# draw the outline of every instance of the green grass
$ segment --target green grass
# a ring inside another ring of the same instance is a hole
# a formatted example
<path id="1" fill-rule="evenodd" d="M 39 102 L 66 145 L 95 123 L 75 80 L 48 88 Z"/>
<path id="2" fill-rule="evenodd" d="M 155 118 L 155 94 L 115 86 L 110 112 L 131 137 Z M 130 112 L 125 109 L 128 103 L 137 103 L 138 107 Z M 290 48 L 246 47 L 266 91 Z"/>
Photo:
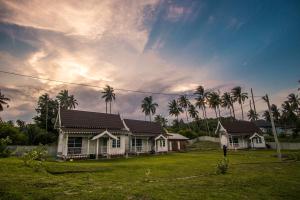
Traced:
<path id="1" fill-rule="evenodd" d="M 0 199 L 115 199 L 231 199 L 300 199 L 300 162 L 294 162 L 288 161 L 280 162 L 274 157 L 275 151 L 261 150 L 229 152 L 229 172 L 224 175 L 215 175 L 217 161 L 222 158 L 222 152 L 218 150 L 197 150 L 194 145 L 193 151 L 186 153 L 176 153 L 154 156 L 142 156 L 126 159 L 124 158 L 98 161 L 50 162 L 45 163 L 47 171 L 35 172 L 30 168 L 26 167 L 19 158 L 6 158 L 0 159 Z M 199 142 L 198 147 L 207 146 L 212 149 L 211 144 Z M 146 175 L 149 170 L 151 175 Z"/>

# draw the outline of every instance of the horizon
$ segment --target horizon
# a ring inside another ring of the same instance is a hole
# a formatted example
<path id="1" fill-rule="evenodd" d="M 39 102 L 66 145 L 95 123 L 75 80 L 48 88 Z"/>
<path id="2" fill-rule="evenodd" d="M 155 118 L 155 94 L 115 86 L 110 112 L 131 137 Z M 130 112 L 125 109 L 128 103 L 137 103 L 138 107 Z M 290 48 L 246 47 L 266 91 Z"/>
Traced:
<path id="1" fill-rule="evenodd" d="M 244 114 L 249 110 L 250 88 L 253 88 L 258 114 L 267 109 L 266 104 L 261 100 L 261 96 L 269 94 L 271 102 L 279 107 L 290 93 L 298 93 L 300 74 L 300 2 L 295 0 L 277 1 L 161 1 L 156 0 L 138 1 L 87 1 L 83 3 L 74 1 L 49 2 L 45 1 L 10 1 L 0 0 L 0 71 L 38 77 L 39 80 L 0 72 L 0 88 L 2 93 L 11 99 L 9 108 L 0 113 L 2 120 L 23 120 L 30 123 L 36 114 L 35 108 L 40 95 L 48 93 L 52 99 L 64 88 L 78 100 L 77 110 L 81 110 L 105 113 L 105 103 L 101 96 L 101 90 L 106 84 L 116 89 L 116 100 L 112 105 L 112 114 L 120 113 L 123 118 L 145 119 L 140 107 L 142 99 L 151 94 L 159 106 L 155 114 L 160 114 L 170 121 L 175 118 L 168 114 L 168 102 L 178 94 L 191 94 L 199 85 L 203 85 L 206 90 L 229 91 L 236 86 L 240 86 L 249 96 L 244 105 Z M 91 85 L 100 88 L 56 82 L 54 81 Z M 221 115 L 226 116 L 230 111 L 222 109 Z M 214 117 L 214 111 L 209 109 L 208 117 Z M 239 111 L 236 117 L 241 118 Z M 239 104 L 234 107 L 239 110 Z M 182 113 L 181 118 L 185 119 Z"/>

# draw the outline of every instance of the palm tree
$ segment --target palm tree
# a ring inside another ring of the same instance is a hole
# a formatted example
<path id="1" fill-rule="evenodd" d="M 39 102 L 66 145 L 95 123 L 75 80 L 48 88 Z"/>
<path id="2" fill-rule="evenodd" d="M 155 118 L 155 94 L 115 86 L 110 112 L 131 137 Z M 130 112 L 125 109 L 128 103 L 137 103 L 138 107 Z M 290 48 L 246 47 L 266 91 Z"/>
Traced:
<path id="1" fill-rule="evenodd" d="M 288 102 L 290 103 L 291 107 L 292 110 L 298 114 L 299 114 L 299 112 L 300 98 L 298 97 L 299 96 L 294 94 L 292 93 L 288 95 Z"/>
<path id="2" fill-rule="evenodd" d="M 193 93 L 198 97 L 194 98 L 196 99 L 196 104 L 194 105 L 200 109 L 202 109 L 203 117 L 205 119 L 208 133 L 210 136 L 210 131 L 207 118 L 206 111 L 206 101 L 208 93 L 207 91 L 206 93 L 203 86 L 198 86 L 195 92 Z"/>
<path id="3" fill-rule="evenodd" d="M 4 106 L 5 104 L 8 109 L 9 106 L 7 102 L 11 100 L 10 99 L 4 96 L 5 95 L 1 93 L 1 89 L 0 92 L 0 111 L 3 111 L 4 109 L 3 105 Z"/>
<path id="4" fill-rule="evenodd" d="M 73 109 L 78 105 L 77 101 L 74 97 L 73 95 L 69 95 L 68 90 L 61 90 L 59 94 L 58 94 L 56 98 L 59 100 L 61 108 L 66 110 L 69 109 Z"/>
<path id="5" fill-rule="evenodd" d="M 197 109 L 196 108 L 193 104 L 190 104 L 189 107 L 188 112 L 190 117 L 196 120 L 199 118 Z"/>
<path id="6" fill-rule="evenodd" d="M 270 118 L 270 114 L 268 110 L 264 111 L 264 113 L 262 115 L 266 121 L 270 122 L 271 121 Z"/>
<path id="7" fill-rule="evenodd" d="M 189 100 L 186 96 L 187 95 L 181 95 L 178 100 L 179 106 L 183 108 L 186 114 L 187 123 L 189 122 L 188 118 L 188 114 L 187 110 L 190 104 L 191 104 Z"/>
<path id="8" fill-rule="evenodd" d="M 219 108 L 221 101 L 219 94 L 216 92 L 212 92 L 208 94 L 208 99 L 209 107 L 214 109 L 216 116 L 216 118 L 219 118 L 220 116 L 220 110 Z M 217 111 L 218 109 L 219 115 L 218 117 Z"/>
<path id="9" fill-rule="evenodd" d="M 234 118 L 235 118 L 235 114 L 234 110 L 232 97 L 229 92 L 226 92 L 222 95 L 221 100 L 221 106 L 225 108 L 229 109 L 230 113 L 230 116 L 232 116 L 232 113 Z"/>
<path id="10" fill-rule="evenodd" d="M 236 86 L 238 87 L 233 88 L 231 92 L 233 96 L 233 100 L 238 102 L 240 104 L 242 113 L 242 118 L 244 121 L 243 105 L 246 99 L 248 99 L 248 93 L 244 92 L 242 92 L 242 90 L 240 86 Z"/>
<path id="11" fill-rule="evenodd" d="M 160 123 L 162 127 L 166 127 L 167 125 L 168 120 L 164 117 L 161 115 L 156 115 L 154 119 L 155 122 Z"/>
<path id="12" fill-rule="evenodd" d="M 110 115 L 111 113 L 111 102 L 115 100 L 115 95 L 114 90 L 111 86 L 107 85 L 106 84 L 105 88 L 102 89 L 105 91 L 100 92 L 104 95 L 101 97 L 105 99 L 106 107 L 106 114 L 107 112 L 107 104 L 109 101 L 110 107 Z"/>
<path id="13" fill-rule="evenodd" d="M 274 118 L 274 120 L 277 124 L 279 122 L 280 118 L 280 113 L 278 107 L 274 104 L 272 104 L 270 108 L 273 116 Z"/>
<path id="14" fill-rule="evenodd" d="M 250 121 L 256 121 L 258 118 L 258 114 L 252 109 L 250 109 L 247 115 Z"/>
<path id="15" fill-rule="evenodd" d="M 170 115 L 174 115 L 177 119 L 177 122 L 179 122 L 178 120 L 178 116 L 181 115 L 179 114 L 183 112 L 183 109 L 181 108 L 176 100 L 172 100 L 171 103 L 170 101 L 168 105 L 169 109 L 169 113 Z"/>
<path id="16" fill-rule="evenodd" d="M 149 115 L 150 123 L 151 121 L 151 114 L 155 114 L 156 110 L 156 109 L 158 106 L 158 104 L 154 102 L 153 101 L 152 96 L 148 96 L 150 97 L 145 97 L 143 100 L 141 105 L 142 111 L 143 112 L 145 113 L 145 118 L 148 114 Z"/>

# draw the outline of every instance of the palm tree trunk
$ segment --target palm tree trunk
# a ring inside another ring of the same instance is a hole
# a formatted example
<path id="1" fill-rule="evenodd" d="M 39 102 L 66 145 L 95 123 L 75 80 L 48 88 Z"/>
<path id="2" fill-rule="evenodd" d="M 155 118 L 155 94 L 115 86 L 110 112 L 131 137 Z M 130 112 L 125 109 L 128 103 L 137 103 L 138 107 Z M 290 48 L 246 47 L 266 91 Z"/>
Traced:
<path id="1" fill-rule="evenodd" d="M 204 117 L 206 122 L 207 130 L 210 137 L 210 131 L 207 118 L 206 112 L 206 108 L 204 107 L 202 107 L 204 115 Z"/>
<path id="2" fill-rule="evenodd" d="M 244 120 L 244 116 L 242 103 L 239 105 L 241 106 L 242 116 L 242 120 Z"/>
<path id="3" fill-rule="evenodd" d="M 232 114 L 231 107 L 229 107 L 230 115 L 231 118 L 232 116 Z"/>
<path id="4" fill-rule="evenodd" d="M 151 121 L 151 111 L 149 115 L 150 123 Z"/>
<path id="5" fill-rule="evenodd" d="M 217 120 L 218 119 L 217 110 L 216 106 L 214 109 Z"/>
<path id="6" fill-rule="evenodd" d="M 111 100 L 110 102 L 110 115 L 111 113 Z"/>
<path id="7" fill-rule="evenodd" d="M 107 113 L 107 101 L 106 103 L 106 115 Z"/>
<path id="8" fill-rule="evenodd" d="M 232 103 L 232 109 L 234 120 L 235 118 L 235 114 L 234 105 Z"/>
<path id="9" fill-rule="evenodd" d="M 188 117 L 187 109 L 185 108 L 186 117 L 187 121 L 187 124 L 189 122 Z"/>
<path id="10" fill-rule="evenodd" d="M 221 117 L 220 110 L 219 106 L 218 106 L 219 118 Z"/>

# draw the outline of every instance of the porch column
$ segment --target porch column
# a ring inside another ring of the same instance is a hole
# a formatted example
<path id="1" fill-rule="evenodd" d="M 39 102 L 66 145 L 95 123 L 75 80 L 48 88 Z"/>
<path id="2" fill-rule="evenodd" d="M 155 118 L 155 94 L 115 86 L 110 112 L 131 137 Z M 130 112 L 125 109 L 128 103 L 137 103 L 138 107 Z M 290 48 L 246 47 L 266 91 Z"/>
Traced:
<path id="1" fill-rule="evenodd" d="M 137 147 L 136 149 L 137 144 L 136 143 L 136 135 L 135 137 L 135 154 L 137 151 Z"/>
<path id="2" fill-rule="evenodd" d="M 87 146 L 87 155 L 89 155 L 89 151 L 90 141 L 88 136 L 87 141 L 88 139 L 87 143 L 88 141 Z"/>
<path id="3" fill-rule="evenodd" d="M 156 141 L 158 141 L 154 139 L 154 144 L 155 142 L 154 147 L 154 151 L 156 152 L 157 151 L 156 148 Z"/>
<path id="4" fill-rule="evenodd" d="M 146 150 L 148 153 L 149 149 L 149 143 L 148 142 L 149 138 L 147 138 L 147 146 Z"/>
<path id="5" fill-rule="evenodd" d="M 110 156 L 110 146 L 111 148 L 110 141 L 110 137 L 108 138 L 107 151 L 107 158 L 111 157 Z"/>
<path id="6" fill-rule="evenodd" d="M 250 139 L 251 143 L 251 148 L 255 147 L 254 146 L 253 143 L 253 139 L 254 138 Z"/>
<path id="7" fill-rule="evenodd" d="M 243 135 L 242 137 L 242 140 L 243 148 L 245 148 L 244 139 Z"/>
<path id="8" fill-rule="evenodd" d="M 234 150 L 233 139 L 232 134 L 231 136 L 231 145 Z"/>
<path id="9" fill-rule="evenodd" d="M 66 133 L 65 146 L 65 154 L 63 155 L 67 156 L 68 154 L 68 133 Z"/>
<path id="10" fill-rule="evenodd" d="M 98 159 L 99 147 L 99 137 L 96 141 L 97 145 L 96 143 L 96 159 Z"/>

